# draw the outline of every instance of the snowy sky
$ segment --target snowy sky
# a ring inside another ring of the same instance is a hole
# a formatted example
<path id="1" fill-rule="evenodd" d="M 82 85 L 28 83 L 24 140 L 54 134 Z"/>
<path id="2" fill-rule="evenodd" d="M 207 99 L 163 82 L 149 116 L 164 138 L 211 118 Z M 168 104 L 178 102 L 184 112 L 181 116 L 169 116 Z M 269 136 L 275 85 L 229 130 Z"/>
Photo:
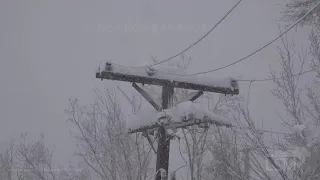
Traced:
<path id="1" fill-rule="evenodd" d="M 124 0 L 14 0 L 0 0 L 0 7 L 0 110 L 0 143 L 13 136 L 17 137 L 22 132 L 29 132 L 30 138 L 39 138 L 40 132 L 44 132 L 49 147 L 54 148 L 57 163 L 65 163 L 73 159 L 74 144 L 68 132 L 69 128 L 66 122 L 67 117 L 64 111 L 68 106 L 68 97 L 77 97 L 84 103 L 89 103 L 93 96 L 93 88 L 106 86 L 113 88 L 112 83 L 95 79 L 95 68 L 106 59 L 111 59 L 118 64 L 129 65 L 140 65 L 151 61 L 150 56 L 155 56 L 160 60 L 175 54 L 200 37 L 212 26 L 235 4 L 238 0 L 203 0 L 199 1 L 189 0 L 138 0 L 132 1 Z M 243 0 L 236 10 L 207 38 L 185 54 L 193 58 L 190 68 L 191 72 L 217 68 L 237 60 L 263 45 L 279 34 L 278 26 L 281 22 L 276 21 L 280 14 L 284 1 L 274 0 Z M 236 77 L 243 75 L 245 79 L 256 78 L 266 78 L 269 73 L 269 65 L 276 68 L 278 64 L 278 56 L 275 48 L 279 41 L 258 54 L 237 65 L 208 75 L 214 78 L 231 76 Z M 280 121 L 275 112 L 276 108 L 282 107 L 271 95 L 270 90 L 273 83 L 253 83 L 251 91 L 251 106 L 253 114 L 257 121 L 264 120 L 265 129 L 273 127 L 278 131 Z M 288 34 L 301 44 L 305 43 L 306 31 L 299 30 Z M 119 83 L 127 93 L 132 93 L 133 89 L 129 84 Z M 240 83 L 240 92 L 246 94 L 248 89 L 248 83 Z M 150 29 L 157 25 L 163 28 Z"/>

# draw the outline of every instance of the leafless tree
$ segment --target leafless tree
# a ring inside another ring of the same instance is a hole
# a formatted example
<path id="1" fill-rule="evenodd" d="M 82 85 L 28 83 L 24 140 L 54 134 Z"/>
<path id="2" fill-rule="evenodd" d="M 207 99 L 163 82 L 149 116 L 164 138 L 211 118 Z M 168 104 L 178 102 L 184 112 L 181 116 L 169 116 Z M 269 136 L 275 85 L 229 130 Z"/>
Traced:
<path id="1" fill-rule="evenodd" d="M 280 74 L 281 79 L 276 79 L 274 73 L 273 76 L 276 87 L 273 91 L 274 95 L 280 100 L 281 100 L 290 117 L 283 121 L 290 130 L 296 125 L 302 125 L 308 127 L 302 131 L 302 138 L 300 138 L 295 135 L 288 137 L 286 146 L 289 148 L 296 146 L 306 148 L 311 154 L 310 159 L 294 170 L 293 175 L 294 177 L 298 177 L 302 179 L 314 179 L 315 177 L 319 177 L 320 173 L 319 169 L 320 165 L 318 161 L 320 160 L 316 153 L 320 153 L 319 149 L 315 148 L 320 144 L 310 144 L 311 136 L 319 132 L 319 115 L 318 106 L 320 102 L 319 99 L 319 86 L 318 82 L 319 76 L 313 76 L 318 74 L 318 69 L 314 70 L 314 74 L 308 76 L 312 78 L 315 78 L 313 82 L 309 83 L 303 83 L 299 76 L 295 76 L 304 70 L 303 69 L 308 57 L 311 57 L 310 67 L 314 69 L 320 62 L 318 54 L 319 48 L 317 32 L 311 32 L 310 39 L 311 44 L 309 50 L 309 56 L 303 55 L 299 55 L 302 53 L 293 53 L 293 50 L 289 48 L 289 44 L 286 39 L 282 39 L 283 47 L 279 52 L 281 59 L 282 72 Z M 297 66 L 294 65 L 294 62 L 301 63 Z"/>
<path id="2" fill-rule="evenodd" d="M 272 92 L 275 97 L 282 102 L 286 114 L 281 116 L 278 112 L 279 119 L 283 122 L 283 127 L 287 128 L 289 133 L 285 136 L 282 142 L 273 142 L 273 144 L 283 151 L 289 152 L 293 150 L 297 147 L 303 147 L 311 153 L 309 158 L 305 161 L 297 163 L 294 167 L 284 166 L 280 166 L 277 162 L 277 157 L 272 156 L 272 152 L 264 139 L 263 132 L 255 125 L 255 121 L 252 117 L 247 103 L 239 104 L 239 111 L 245 123 L 239 124 L 245 137 L 246 142 L 255 150 L 251 152 L 251 157 L 252 170 L 254 174 L 262 179 L 295 179 L 308 180 L 319 178 L 320 169 L 319 158 L 319 143 L 310 144 L 310 136 L 319 132 L 319 126 L 318 101 L 319 95 L 318 76 L 313 76 L 319 74 L 315 68 L 319 62 L 317 58 L 318 44 L 317 36 L 313 32 L 310 37 L 311 44 L 309 50 L 309 56 L 304 49 L 298 52 L 295 48 L 294 43 L 290 43 L 286 37 L 282 38 L 282 47 L 278 49 L 280 60 L 280 74 L 273 71 L 271 73 L 275 87 Z M 314 69 L 314 74 L 309 74 L 309 77 L 315 78 L 313 82 L 301 80 L 301 74 L 304 70 L 307 63 Z M 297 125 L 308 127 L 301 131 L 303 137 L 300 137 L 295 134 L 290 133 Z M 271 172 L 267 171 L 265 167 L 261 163 L 263 159 L 267 160 L 275 171 Z M 312 61 L 307 62 L 309 57 L 312 57 Z M 295 158 L 293 161 L 297 161 Z"/>
<path id="3" fill-rule="evenodd" d="M 74 126 L 76 130 L 73 135 L 77 143 L 78 150 L 76 154 L 83 159 L 86 164 L 100 179 L 107 180 L 124 180 L 142 180 L 150 178 L 148 168 L 151 150 L 151 148 L 145 142 L 141 134 L 131 135 L 127 133 L 126 128 L 125 118 L 121 110 L 120 105 L 117 101 L 115 93 L 107 89 L 104 94 L 97 90 L 94 103 L 88 106 L 80 106 L 80 105 L 77 99 L 70 99 L 69 103 L 70 105 L 68 112 L 69 116 L 69 120 Z"/>
<path id="4" fill-rule="evenodd" d="M 12 171 L 15 169 L 15 165 L 14 158 L 15 158 L 14 151 L 14 141 L 12 138 L 8 144 L 8 146 L 5 151 L 0 154 L 0 175 L 1 179 L 7 180 L 11 180 L 12 174 L 16 171 Z"/>
<path id="5" fill-rule="evenodd" d="M 243 122 L 238 123 L 240 131 L 237 133 L 245 135 L 242 138 L 243 142 L 246 146 L 242 148 L 247 148 L 250 150 L 249 153 L 251 158 L 250 163 L 251 164 L 250 168 L 253 173 L 252 177 L 258 177 L 262 179 L 279 179 L 288 180 L 286 172 L 277 164 L 276 159 L 272 156 L 272 152 L 270 152 L 268 146 L 264 140 L 263 133 L 260 128 L 255 125 L 256 121 L 252 117 L 247 103 L 239 103 L 238 108 L 239 114 L 238 118 L 242 119 Z M 277 173 L 270 173 L 265 165 L 266 160 Z"/>
<path id="6" fill-rule="evenodd" d="M 297 20 L 304 16 L 312 7 L 318 3 L 318 1 L 316 0 L 292 0 L 287 3 L 285 8 L 283 12 L 282 20 L 292 22 Z M 320 22 L 318 17 L 320 16 L 320 8 L 317 8 L 313 13 L 306 17 L 300 24 L 301 26 L 306 25 L 318 25 L 319 23 Z"/>
<path id="7" fill-rule="evenodd" d="M 77 171 L 72 172 L 72 169 L 64 170 L 66 168 L 60 167 L 61 168 L 54 167 L 52 160 L 52 152 L 50 152 L 48 148 L 45 147 L 44 141 L 44 137 L 42 134 L 39 140 L 29 142 L 27 138 L 27 133 L 23 133 L 20 138 L 17 142 L 12 139 L 9 143 L 8 148 L 4 152 L 0 154 L 0 163 L 1 171 L 0 175 L 1 179 L 8 180 L 63 180 L 87 180 L 90 178 L 87 176 L 83 176 L 84 174 L 88 174 L 85 169 L 81 169 L 81 171 Z"/>

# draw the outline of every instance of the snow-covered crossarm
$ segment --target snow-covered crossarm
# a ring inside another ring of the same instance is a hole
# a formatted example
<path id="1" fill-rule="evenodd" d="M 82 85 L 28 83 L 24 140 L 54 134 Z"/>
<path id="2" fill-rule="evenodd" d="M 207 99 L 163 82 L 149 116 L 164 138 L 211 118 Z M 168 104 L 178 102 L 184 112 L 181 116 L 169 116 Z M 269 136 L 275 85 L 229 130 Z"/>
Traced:
<path id="1" fill-rule="evenodd" d="M 167 129 L 172 129 L 183 128 L 189 126 L 195 125 L 199 125 L 204 123 L 208 123 L 219 126 L 232 127 L 231 121 L 227 119 L 217 115 L 201 107 L 197 104 L 190 101 L 188 101 L 179 104 L 173 108 L 164 110 L 162 112 L 158 112 L 154 110 L 142 111 L 136 115 L 135 115 L 128 119 L 127 124 L 128 132 L 131 133 L 148 131 L 152 131 L 162 125 Z"/>
<path id="2" fill-rule="evenodd" d="M 96 73 L 96 78 L 103 79 L 109 79 L 121 81 L 129 81 L 131 82 L 148 84 L 164 86 L 165 85 L 172 85 L 177 88 L 182 88 L 196 90 L 213 92 L 225 94 L 239 94 L 239 87 L 237 81 L 231 78 L 228 78 L 220 80 L 214 80 L 211 78 L 203 75 L 193 76 L 182 76 L 187 73 L 177 68 L 172 68 L 160 66 L 152 67 L 126 67 L 110 63 L 106 63 L 104 70 Z"/>

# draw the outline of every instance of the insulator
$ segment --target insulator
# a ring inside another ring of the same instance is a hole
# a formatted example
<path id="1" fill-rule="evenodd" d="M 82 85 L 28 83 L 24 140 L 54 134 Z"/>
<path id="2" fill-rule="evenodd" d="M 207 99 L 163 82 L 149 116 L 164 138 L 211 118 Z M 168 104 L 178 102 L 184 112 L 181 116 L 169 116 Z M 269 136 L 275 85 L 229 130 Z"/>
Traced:
<path id="1" fill-rule="evenodd" d="M 149 66 L 146 67 L 146 72 L 148 76 L 153 76 L 155 73 L 155 69 L 153 67 Z"/>
<path id="2" fill-rule="evenodd" d="M 200 128 L 205 128 L 203 129 L 209 128 L 209 126 L 207 122 L 205 123 L 201 123 L 197 126 Z"/>
<path id="3" fill-rule="evenodd" d="M 236 88 L 237 84 L 237 81 L 235 80 L 231 80 L 231 86 L 234 88 Z"/>
<path id="4" fill-rule="evenodd" d="M 108 71 L 112 71 L 112 64 L 110 62 L 106 62 L 105 66 L 105 70 Z"/>

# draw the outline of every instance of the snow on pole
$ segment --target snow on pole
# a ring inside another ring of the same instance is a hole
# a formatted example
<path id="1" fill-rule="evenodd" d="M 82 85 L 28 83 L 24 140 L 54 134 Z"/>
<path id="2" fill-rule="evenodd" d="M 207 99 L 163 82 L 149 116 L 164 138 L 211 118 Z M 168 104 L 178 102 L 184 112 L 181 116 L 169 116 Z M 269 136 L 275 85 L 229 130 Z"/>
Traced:
<path id="1" fill-rule="evenodd" d="M 203 75 L 189 76 L 183 76 L 187 72 L 178 68 L 156 66 L 158 67 L 127 67 L 107 62 L 104 69 L 101 73 L 97 73 L 96 76 L 97 78 L 118 80 L 123 81 L 128 81 L 132 82 L 148 84 L 159 85 L 163 86 L 169 83 L 173 84 L 175 88 L 181 88 L 213 92 L 227 94 L 239 94 L 239 87 L 238 82 L 234 79 L 230 77 L 221 79 L 214 79 L 208 76 Z"/>
<path id="2" fill-rule="evenodd" d="M 162 122 L 163 126 L 164 124 L 166 129 L 174 129 L 187 126 L 204 123 L 208 123 L 213 124 L 219 126 L 232 127 L 232 124 L 230 120 L 223 117 L 219 116 L 208 110 L 203 108 L 199 105 L 190 101 L 186 101 L 175 106 L 169 109 L 166 109 L 161 112 L 154 110 L 143 110 L 136 114 L 128 118 L 127 123 L 127 127 L 130 131 L 134 131 L 136 132 L 140 130 L 153 129 L 158 128 Z"/>

